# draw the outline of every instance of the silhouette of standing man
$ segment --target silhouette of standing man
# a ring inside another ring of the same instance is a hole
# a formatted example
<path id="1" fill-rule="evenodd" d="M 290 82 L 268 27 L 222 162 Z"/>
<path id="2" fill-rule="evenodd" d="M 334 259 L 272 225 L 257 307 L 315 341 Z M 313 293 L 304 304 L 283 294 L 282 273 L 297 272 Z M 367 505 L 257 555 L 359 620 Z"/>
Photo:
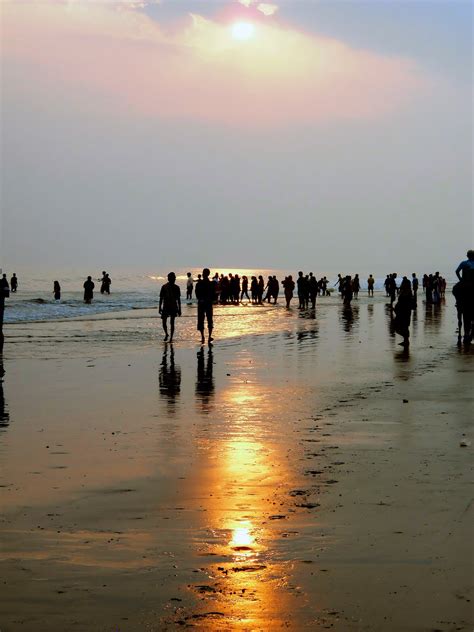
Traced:
<path id="1" fill-rule="evenodd" d="M 168 340 L 167 318 L 170 317 L 170 331 L 171 333 L 169 343 L 173 342 L 174 326 L 176 315 L 181 316 L 180 288 L 175 284 L 176 276 L 174 272 L 170 272 L 168 275 L 168 283 L 163 285 L 160 292 L 159 311 L 161 315 L 163 328 L 165 335 L 164 341 Z"/>
<path id="2" fill-rule="evenodd" d="M 15 272 L 13 275 L 11 278 L 10 283 L 11 291 L 12 293 L 16 293 L 17 292 L 18 284 L 18 279 Z"/>
<path id="3" fill-rule="evenodd" d="M 213 306 L 215 298 L 215 284 L 209 280 L 210 272 L 208 268 L 203 269 L 202 278 L 196 284 L 195 289 L 195 293 L 198 303 L 197 329 L 201 334 L 201 344 L 205 343 L 204 329 L 205 325 L 205 321 L 207 318 L 208 332 L 208 343 L 211 344 L 213 340 L 212 336 L 213 326 Z"/>
<path id="4" fill-rule="evenodd" d="M 84 290 L 84 302 L 87 304 L 91 304 L 93 297 L 93 291 L 95 287 L 95 285 L 93 281 L 91 276 L 88 276 L 86 281 L 85 281 L 83 286 Z"/>

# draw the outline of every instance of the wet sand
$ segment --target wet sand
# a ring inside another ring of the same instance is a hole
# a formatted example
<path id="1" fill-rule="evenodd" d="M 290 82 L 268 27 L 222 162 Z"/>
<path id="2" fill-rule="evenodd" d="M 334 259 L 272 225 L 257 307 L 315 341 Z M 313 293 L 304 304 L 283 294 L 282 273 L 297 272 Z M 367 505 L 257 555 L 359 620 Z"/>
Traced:
<path id="1" fill-rule="evenodd" d="M 363 296 L 349 313 L 333 298 L 321 301 L 316 313 L 288 314 L 283 309 L 233 308 L 217 310 L 216 343 L 211 351 L 196 344 L 194 307 L 186 307 L 173 346 L 162 344 L 159 322 L 154 313 L 126 313 L 86 320 L 9 326 L 3 361 L 5 375 L 0 400 L 1 567 L 0 630 L 103 631 L 171 630 L 189 626 L 205 630 L 472 630 L 472 447 L 459 444 L 471 441 L 473 352 L 456 349 L 454 304 L 428 309 L 421 302 L 412 329 L 412 345 L 408 355 L 397 346 L 383 296 L 370 302 Z"/>

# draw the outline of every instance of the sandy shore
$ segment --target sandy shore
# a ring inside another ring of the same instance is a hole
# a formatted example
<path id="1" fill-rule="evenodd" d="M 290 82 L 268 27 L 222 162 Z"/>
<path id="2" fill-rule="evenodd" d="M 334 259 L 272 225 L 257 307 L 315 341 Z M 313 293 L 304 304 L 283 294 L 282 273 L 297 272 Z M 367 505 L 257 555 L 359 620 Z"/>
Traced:
<path id="1" fill-rule="evenodd" d="M 150 631 L 195 627 L 205 630 L 384 630 L 397 631 L 472 630 L 472 446 L 460 447 L 461 441 L 471 441 L 473 353 L 456 349 L 454 305 L 425 309 L 421 302 L 413 326 L 410 354 L 399 350 L 382 297 L 372 302 L 362 297 L 349 315 L 336 300 L 321 301 L 317 314 L 230 308 L 217 314 L 216 344 L 212 350 L 196 345 L 193 308 L 187 307 L 172 348 L 163 344 L 156 314 L 123 314 L 77 322 L 34 324 L 8 327 L 3 363 L 5 374 L 0 400 L 1 568 L 0 631 Z"/>

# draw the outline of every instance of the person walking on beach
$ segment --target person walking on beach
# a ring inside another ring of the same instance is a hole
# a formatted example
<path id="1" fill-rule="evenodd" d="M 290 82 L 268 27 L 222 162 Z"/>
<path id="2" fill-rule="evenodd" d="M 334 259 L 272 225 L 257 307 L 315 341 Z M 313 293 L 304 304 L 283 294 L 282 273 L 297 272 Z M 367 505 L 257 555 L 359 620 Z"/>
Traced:
<path id="1" fill-rule="evenodd" d="M 299 309 L 305 309 L 306 305 L 306 280 L 304 276 L 302 271 L 298 271 L 298 277 L 296 283 L 297 287 L 297 291 L 299 302 Z"/>
<path id="2" fill-rule="evenodd" d="M 394 326 L 397 333 L 403 337 L 403 341 L 399 344 L 405 347 L 409 347 L 409 329 L 411 321 L 411 312 L 413 308 L 413 298 L 411 284 L 407 277 L 403 277 L 399 290 L 398 300 L 394 308 L 395 314 Z"/>
<path id="3" fill-rule="evenodd" d="M 392 307 L 396 297 L 397 291 L 396 277 L 396 273 L 395 273 L 388 275 L 387 282 L 387 291 L 390 298 L 390 307 L 391 305 Z"/>
<path id="4" fill-rule="evenodd" d="M 84 302 L 87 304 L 91 304 L 91 303 L 93 299 L 93 291 L 95 287 L 95 285 L 93 281 L 91 276 L 88 276 L 86 281 L 85 281 L 83 285 L 84 291 Z"/>
<path id="5" fill-rule="evenodd" d="M 61 288 L 59 282 L 56 280 L 55 279 L 53 286 L 53 290 L 54 298 L 56 301 L 60 301 L 61 297 Z"/>
<path id="6" fill-rule="evenodd" d="M 188 301 L 192 300 L 192 296 L 193 292 L 194 284 L 191 272 L 187 272 L 186 291 L 186 300 Z"/>
<path id="7" fill-rule="evenodd" d="M 311 302 L 311 308 L 314 309 L 316 308 L 316 298 L 318 294 L 318 282 L 315 276 L 310 271 L 308 281 L 309 299 Z"/>
<path id="8" fill-rule="evenodd" d="M 417 294 L 419 285 L 419 281 L 416 275 L 416 273 L 412 273 L 412 280 L 411 282 L 412 286 L 413 298 L 415 307 L 416 309 Z"/>
<path id="9" fill-rule="evenodd" d="M 342 296 L 344 305 L 348 307 L 350 306 L 353 296 L 353 282 L 350 275 L 347 275 L 343 283 L 343 291 Z"/>
<path id="10" fill-rule="evenodd" d="M 292 278 L 292 275 L 287 276 L 282 282 L 284 288 L 284 292 L 286 303 L 286 308 L 289 309 L 290 307 L 290 303 L 293 297 L 293 293 L 295 288 L 295 284 Z"/>
<path id="11" fill-rule="evenodd" d="M 358 299 L 358 295 L 360 288 L 360 281 L 358 273 L 357 275 L 356 273 L 352 283 L 353 291 L 354 298 L 357 300 Z"/>
<path id="12" fill-rule="evenodd" d="M 250 298 L 248 292 L 248 277 L 244 274 L 242 278 L 241 291 L 240 299 L 241 303 L 243 301 L 243 297 L 246 296 L 248 302 L 250 302 Z"/>
<path id="13" fill-rule="evenodd" d="M 368 292 L 368 296 L 374 296 L 374 289 L 375 279 L 374 279 L 372 274 L 370 274 L 368 279 L 367 280 Z"/>
<path id="14" fill-rule="evenodd" d="M 205 330 L 205 320 L 207 320 L 208 332 L 208 343 L 210 346 L 213 340 L 212 334 L 213 330 L 213 308 L 215 296 L 215 284 L 209 280 L 210 272 L 209 268 L 204 268 L 202 274 L 202 279 L 196 282 L 195 293 L 198 303 L 197 325 L 197 329 L 201 334 L 201 344 L 205 344 L 204 328 Z"/>
<path id="15" fill-rule="evenodd" d="M 18 284 L 18 279 L 15 272 L 13 274 L 10 281 L 10 286 L 12 294 L 17 292 Z"/>
<path id="16" fill-rule="evenodd" d="M 170 319 L 170 335 L 169 342 L 172 343 L 174 334 L 176 315 L 181 316 L 181 302 L 180 297 L 181 295 L 179 286 L 176 285 L 176 276 L 174 272 L 170 272 L 167 277 L 169 282 L 163 285 L 160 292 L 159 309 L 159 313 L 162 319 L 162 324 L 165 335 L 164 341 L 168 341 L 168 331 L 167 324 L 168 316 Z"/>

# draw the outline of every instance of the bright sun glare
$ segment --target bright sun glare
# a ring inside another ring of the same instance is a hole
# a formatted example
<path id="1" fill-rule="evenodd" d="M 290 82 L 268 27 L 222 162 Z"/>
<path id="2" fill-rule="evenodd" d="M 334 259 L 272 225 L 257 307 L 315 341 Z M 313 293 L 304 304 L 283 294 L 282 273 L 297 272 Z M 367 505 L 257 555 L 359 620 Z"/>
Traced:
<path id="1" fill-rule="evenodd" d="M 232 25 L 232 38 L 239 40 L 247 40 L 254 36 L 255 30 L 255 26 L 250 23 L 239 22 Z"/>

